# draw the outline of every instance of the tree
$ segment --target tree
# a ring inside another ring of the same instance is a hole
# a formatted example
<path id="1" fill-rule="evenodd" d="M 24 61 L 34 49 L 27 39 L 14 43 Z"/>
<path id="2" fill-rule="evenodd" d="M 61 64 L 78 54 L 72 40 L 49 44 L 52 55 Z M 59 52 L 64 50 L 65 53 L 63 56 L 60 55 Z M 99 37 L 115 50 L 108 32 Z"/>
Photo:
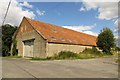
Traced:
<path id="1" fill-rule="evenodd" d="M 11 53 L 13 54 L 10 54 L 14 56 L 18 55 L 18 52 L 16 48 L 17 48 L 17 42 L 15 38 L 14 38 L 12 42 L 13 43 L 12 52 Z"/>
<path id="2" fill-rule="evenodd" d="M 10 56 L 10 53 L 9 53 L 11 49 L 12 39 L 12 37 L 14 33 L 17 29 L 17 26 L 13 26 L 8 24 L 4 25 L 2 27 L 2 56 Z"/>
<path id="3" fill-rule="evenodd" d="M 114 36 L 112 32 L 109 28 L 103 28 L 103 30 L 101 30 L 100 34 L 98 36 L 97 41 L 97 45 L 99 48 L 100 49 L 105 53 L 108 54 L 113 54 L 111 52 L 111 48 L 114 47 L 115 43 L 113 42 L 115 41 Z"/>

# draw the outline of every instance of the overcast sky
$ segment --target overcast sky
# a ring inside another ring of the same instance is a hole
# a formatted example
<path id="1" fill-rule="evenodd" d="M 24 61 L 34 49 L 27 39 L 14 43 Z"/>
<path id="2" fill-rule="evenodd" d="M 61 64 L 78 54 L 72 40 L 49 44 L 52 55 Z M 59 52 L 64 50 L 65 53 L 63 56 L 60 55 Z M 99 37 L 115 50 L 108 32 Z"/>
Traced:
<path id="1" fill-rule="evenodd" d="M 107 27 L 111 29 L 114 33 L 117 38 L 118 24 L 118 1 L 120 0 L 107 0 L 110 2 L 103 2 L 106 0 L 96 0 L 96 2 L 94 2 L 91 0 L 81 0 L 81 2 L 80 2 L 77 0 L 74 1 L 76 2 L 49 2 L 51 1 L 47 2 L 30 2 L 22 0 L 24 2 L 17 2 L 21 0 L 12 0 L 5 23 L 9 23 L 10 24 L 19 26 L 20 23 L 23 17 L 23 16 L 45 22 L 61 26 L 67 28 L 93 35 L 98 35 L 101 29 L 105 27 Z M 1 2 L 0 3 L 0 24 L 2 23 L 3 19 L 4 16 L 6 11 L 9 0 L 5 0 Z M 51 0 L 53 1 L 55 0 Z"/>

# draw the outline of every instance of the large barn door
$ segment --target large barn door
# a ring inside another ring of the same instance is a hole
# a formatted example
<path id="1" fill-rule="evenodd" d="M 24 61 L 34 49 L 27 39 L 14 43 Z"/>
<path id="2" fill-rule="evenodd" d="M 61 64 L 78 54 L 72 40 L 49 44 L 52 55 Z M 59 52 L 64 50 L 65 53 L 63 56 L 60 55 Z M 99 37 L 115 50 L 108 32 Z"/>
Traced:
<path id="1" fill-rule="evenodd" d="M 33 52 L 34 40 L 27 40 L 29 41 L 24 41 L 24 56 L 27 57 L 33 57 Z"/>

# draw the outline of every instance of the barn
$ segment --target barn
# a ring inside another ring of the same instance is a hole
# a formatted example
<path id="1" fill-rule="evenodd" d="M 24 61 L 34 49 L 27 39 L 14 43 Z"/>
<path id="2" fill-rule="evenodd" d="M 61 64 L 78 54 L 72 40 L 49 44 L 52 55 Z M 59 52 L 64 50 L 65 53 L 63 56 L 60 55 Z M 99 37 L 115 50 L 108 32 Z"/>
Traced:
<path id="1" fill-rule="evenodd" d="M 15 36 L 17 42 L 17 46 L 18 54 L 19 56 L 28 57 L 39 57 L 43 58 L 53 56 L 55 54 L 56 54 L 61 51 L 70 51 L 78 53 L 83 51 L 86 48 L 93 48 L 91 47 L 96 46 L 96 37 L 94 36 L 79 32 L 65 28 L 51 24 L 43 22 L 42 22 L 35 20 L 29 18 L 23 17 L 23 19 L 19 27 L 14 36 Z"/>

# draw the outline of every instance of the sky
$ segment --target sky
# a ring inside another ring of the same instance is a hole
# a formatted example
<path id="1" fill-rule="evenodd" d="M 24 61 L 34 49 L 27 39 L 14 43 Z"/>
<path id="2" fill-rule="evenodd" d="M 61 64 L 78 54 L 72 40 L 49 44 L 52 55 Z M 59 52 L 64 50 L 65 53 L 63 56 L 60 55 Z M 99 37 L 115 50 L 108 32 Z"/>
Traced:
<path id="1" fill-rule="evenodd" d="M 5 24 L 8 23 L 12 25 L 20 26 L 19 25 L 20 23 L 23 17 L 23 16 L 44 22 L 49 23 L 63 27 L 77 31 L 85 33 L 96 36 L 101 32 L 99 31 L 106 27 L 110 28 L 113 32 L 115 36 L 115 37 L 119 37 L 118 36 L 117 32 L 120 30 L 118 27 L 119 20 L 118 13 L 118 1 L 120 0 L 114 0 L 113 2 L 109 0 L 109 2 L 104 2 L 104 0 L 101 0 L 101 2 L 98 0 L 96 0 L 96 2 L 91 1 L 93 0 L 82 0 L 81 2 L 79 1 L 63 2 L 57 2 L 51 1 L 53 2 L 39 2 L 41 1 L 34 2 L 30 2 L 22 0 L 24 2 L 19 2 L 19 0 L 12 0 L 8 13 L 7 17 L 6 18 Z M 7 8 L 8 2 L 9 0 L 4 0 L 7 2 L 1 2 L 0 5 L 0 25 L 2 22 Z"/>

